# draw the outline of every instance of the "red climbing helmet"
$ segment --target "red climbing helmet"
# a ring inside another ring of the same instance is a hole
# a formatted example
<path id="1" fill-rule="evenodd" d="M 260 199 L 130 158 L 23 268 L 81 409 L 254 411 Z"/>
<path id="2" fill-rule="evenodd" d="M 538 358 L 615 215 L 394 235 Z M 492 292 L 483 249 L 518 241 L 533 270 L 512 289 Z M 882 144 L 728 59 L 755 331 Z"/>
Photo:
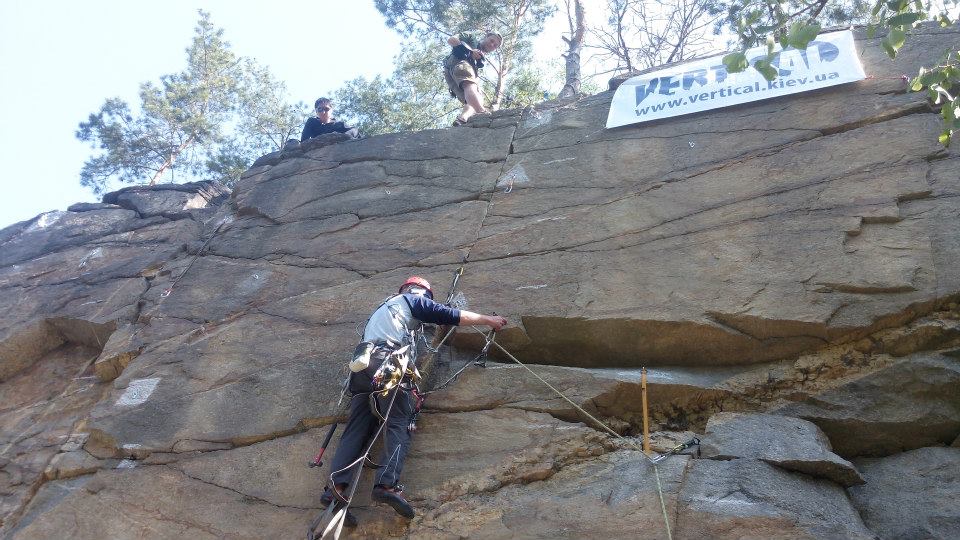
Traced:
<path id="1" fill-rule="evenodd" d="M 422 288 L 426 289 L 428 297 L 433 299 L 433 292 L 430 283 L 425 279 L 421 277 L 417 276 L 411 276 L 401 285 L 398 292 L 402 292 L 404 288 L 409 285 L 415 285 Z"/>

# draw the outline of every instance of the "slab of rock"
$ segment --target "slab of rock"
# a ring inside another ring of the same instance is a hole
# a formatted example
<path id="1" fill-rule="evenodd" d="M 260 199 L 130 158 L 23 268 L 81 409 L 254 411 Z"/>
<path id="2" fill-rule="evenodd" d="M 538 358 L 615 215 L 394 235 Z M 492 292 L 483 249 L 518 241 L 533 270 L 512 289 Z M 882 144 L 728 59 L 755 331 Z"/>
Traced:
<path id="1" fill-rule="evenodd" d="M 65 448 L 76 449 L 76 427 L 103 394 L 105 388 L 89 371 L 81 373 L 95 351 L 82 346 L 67 344 L 40 355 L 29 365 L 0 382 L 0 483 L 0 537 L 6 538 L 4 527 L 18 519 L 33 496 L 36 488 L 47 478 L 59 476 L 61 469 L 66 477 L 72 474 L 83 474 L 95 467 L 91 461 L 72 460 L 80 455 L 74 455 L 64 461 L 50 462 Z"/>
<path id="2" fill-rule="evenodd" d="M 665 539 L 667 535 L 654 469 L 638 451 L 619 451 L 580 463 L 567 466 L 545 481 L 513 485 L 487 495 L 465 496 L 446 503 L 425 514 L 411 525 L 410 535 L 415 537 L 496 539 L 501 538 L 634 538 Z M 689 457 L 679 456 L 661 463 L 658 467 L 665 505 L 673 526 L 681 480 Z"/>
<path id="3" fill-rule="evenodd" d="M 421 422 L 405 467 L 405 483 L 413 498 L 432 507 L 464 496 L 491 493 L 513 484 L 523 485 L 548 479 L 570 464 L 590 459 L 608 452 L 614 448 L 609 436 L 581 424 L 564 422 L 545 414 L 502 408 L 492 410 L 457 413 L 426 414 L 421 416 Z"/>
<path id="4" fill-rule="evenodd" d="M 891 455 L 902 451 L 935 444 L 949 444 L 960 432 L 960 360 L 944 355 L 919 353 L 908 356 L 881 369 L 822 393 L 805 397 L 801 401 L 780 407 L 771 412 L 805 419 L 817 424 L 829 438 L 835 452 L 844 457 Z"/>
<path id="5" fill-rule="evenodd" d="M 700 538 L 723 539 L 759 538 L 774 539 L 816 538 L 821 539 L 874 539 L 874 535 L 866 528 L 841 487 L 831 481 L 789 472 L 759 460 L 739 459 L 724 461 L 702 459 L 692 461 L 686 473 L 679 496 L 677 529 L 674 538 L 691 540 Z"/>
<path id="6" fill-rule="evenodd" d="M 102 468 L 105 468 L 105 463 L 95 458 L 84 450 L 74 450 L 74 451 L 59 453 L 54 456 L 45 470 L 44 475 L 47 480 L 66 479 L 93 473 Z"/>
<path id="7" fill-rule="evenodd" d="M 490 362 L 485 369 L 470 366 L 452 384 L 428 398 L 425 406 L 431 409 L 450 411 L 472 410 L 506 406 L 548 413 L 570 421 L 591 422 L 523 368 L 515 364 L 502 364 Z M 717 401 L 728 395 L 722 382 L 742 372 L 743 368 L 722 368 L 657 368 L 648 370 L 648 398 L 651 418 L 654 425 L 661 424 L 672 429 L 685 429 L 692 423 L 699 423 L 698 411 L 705 417 Z M 604 419 L 615 418 L 638 427 L 642 424 L 640 369 L 593 369 L 535 365 L 530 367 L 534 372 L 589 412 Z M 463 364 L 454 364 L 437 379 L 442 382 Z M 675 415 L 678 410 L 684 410 L 686 415 L 682 420 Z"/>
<path id="8" fill-rule="evenodd" d="M 566 423 L 542 414 L 503 409 L 465 413 L 422 415 L 403 474 L 407 498 L 422 511 L 467 495 L 487 494 L 512 484 L 524 484 L 549 478 L 568 465 L 601 455 L 613 449 L 606 436 L 580 425 Z M 322 469 L 307 469 L 306 464 L 316 452 L 327 432 L 326 426 L 300 434 L 279 438 L 229 450 L 206 452 L 197 457 L 187 456 L 168 465 L 191 477 L 231 489 L 280 506 L 312 507 L 317 504 L 343 429 L 342 425 L 325 453 L 327 466 Z M 371 472 L 366 470 L 355 499 L 355 507 L 368 510 L 368 519 L 392 521 L 392 509 L 385 514 L 373 507 L 368 494 L 373 484 Z M 380 463 L 379 443 L 371 458 Z"/>
<path id="9" fill-rule="evenodd" d="M 367 275 L 420 265 L 421 261 L 436 254 L 465 249 L 475 238 L 475 232 L 482 220 L 487 205 L 474 200 L 421 209 L 414 212 L 362 220 L 356 214 L 343 213 L 315 220 L 306 219 L 274 226 L 264 226 L 260 223 L 245 230 L 233 227 L 212 242 L 209 248 L 210 253 L 232 258 L 257 259 L 270 257 L 295 261 L 303 260 L 309 265 L 346 269 Z M 452 264 L 460 261 L 454 254 L 443 258 L 442 264 Z"/>
<path id="10" fill-rule="evenodd" d="M 855 145 L 854 138 L 899 132 L 921 146 L 899 148 L 906 155 L 937 153 L 938 149 L 923 142 L 936 120 L 910 117 L 835 135 L 788 146 L 781 151 L 730 165 L 710 174 L 693 174 L 688 178 L 660 182 L 660 173 L 676 169 L 675 152 L 664 152 L 664 171 L 653 171 L 649 185 L 609 186 L 601 198 L 540 212 L 531 200 L 553 192 L 568 178 L 591 176 L 625 151 L 611 143 L 595 143 L 568 163 L 560 163 L 569 152 L 565 147 L 541 156 L 512 155 L 507 167 L 522 160 L 529 187 L 494 196 L 494 211 L 509 213 L 511 218 L 498 223 L 488 215 L 479 241 L 470 249 L 469 275 L 510 276 L 509 282 L 493 278 L 475 293 L 509 315 L 516 305 L 538 306 L 521 317 L 530 343 L 516 343 L 521 359 L 577 357 L 581 364 L 592 359 L 600 365 L 721 363 L 730 364 L 770 360 L 813 349 L 856 328 L 869 328 L 876 318 L 868 313 L 901 311 L 922 298 L 937 297 L 934 275 L 947 271 L 930 256 L 942 248 L 929 234 L 932 225 L 925 219 L 899 220 L 898 200 L 928 191 L 925 162 L 900 166 L 883 174 L 865 174 L 858 170 L 884 167 L 888 157 L 864 147 L 856 156 L 837 158 L 851 167 L 845 170 L 803 158 Z M 876 182 L 878 198 L 850 204 L 852 182 Z M 886 245 L 903 245 L 905 257 L 890 265 Z M 791 169 L 779 186 L 771 186 L 770 170 Z M 620 166 L 634 183 L 636 168 L 628 162 Z M 790 268 L 768 266 L 771 260 L 791 260 Z M 789 253 L 789 246 L 805 246 L 803 255 Z M 529 212 L 529 219 L 514 218 L 521 212 Z M 780 298 L 802 299 L 787 305 Z M 745 240 L 732 246 L 730 236 Z M 676 273 L 675 268 L 698 269 Z M 918 265 L 930 271 L 916 273 Z"/>
<path id="11" fill-rule="evenodd" d="M 960 256 L 955 235 L 948 234 L 955 209 L 947 190 L 928 181 L 957 182 L 948 165 L 920 159 L 922 155 L 944 157 L 931 138 L 937 119 L 927 114 L 922 98 L 902 93 L 901 81 L 877 79 L 789 99 L 792 112 L 800 108 L 799 121 L 780 115 L 784 102 L 777 100 L 612 130 L 603 129 L 610 94 L 588 97 L 572 103 L 547 104 L 524 114 L 477 243 L 471 247 L 468 269 L 478 297 L 495 304 L 498 312 L 520 316 L 524 336 L 504 339 L 523 359 L 580 365 L 735 364 L 776 359 L 821 347 L 825 342 L 887 323 L 874 314 L 906 313 L 957 289 L 951 266 Z M 946 34 L 920 36 L 908 55 L 891 63 L 864 41 L 860 43 L 871 73 L 909 73 L 912 63 L 936 61 L 936 40 L 957 40 L 955 28 Z M 869 143 L 896 133 L 904 135 L 895 144 L 898 164 Z M 736 124 L 737 145 L 724 144 Z M 772 259 L 790 262 L 770 266 Z"/>
<path id="12" fill-rule="evenodd" d="M 899 329 L 884 333 L 877 344 L 879 350 L 898 357 L 907 355 L 917 351 L 940 349 L 956 346 L 960 341 L 960 321 L 944 319 L 932 319 L 928 318 L 916 322 L 908 329 Z"/>
<path id="13" fill-rule="evenodd" d="M 76 203 L 67 207 L 67 211 L 72 212 L 81 212 L 98 210 L 117 209 L 121 208 L 119 205 L 103 203 Z"/>
<path id="14" fill-rule="evenodd" d="M 67 247 L 77 246 L 105 236 L 131 231 L 149 224 L 140 219 L 135 212 L 128 210 L 106 209 L 84 212 L 70 212 L 54 211 L 41 214 L 22 225 L 18 224 L 6 228 L 0 236 L 0 266 L 7 266 L 30 260 L 45 254 Z M 156 218 L 150 221 L 154 223 L 162 221 Z"/>
<path id="15" fill-rule="evenodd" d="M 585 468 L 585 463 L 614 449 L 606 436 L 578 424 L 568 424 L 543 414 L 506 409 L 487 411 L 423 415 L 404 473 L 408 496 L 420 513 L 429 512 L 445 503 L 487 499 L 494 493 L 519 487 L 526 505 L 536 505 L 548 488 L 543 482 L 557 475 L 598 474 L 602 477 L 643 471 L 644 476 L 615 487 L 599 481 L 591 488 L 568 496 L 580 498 L 577 504 L 590 503 L 598 512 L 610 506 L 633 506 L 631 518 L 641 515 L 654 520 L 660 514 L 653 487 L 650 469 L 636 452 L 615 452 L 622 458 Z M 328 429 L 324 427 L 288 437 L 281 437 L 239 448 L 218 451 L 188 452 L 178 458 L 167 454 L 164 467 L 136 468 L 128 474 L 141 474 L 156 482 L 155 474 L 162 474 L 164 487 L 190 491 L 194 485 L 216 486 L 224 492 L 244 497 L 233 501 L 220 501 L 226 513 L 240 512 L 249 504 L 265 503 L 280 508 L 315 508 L 330 466 L 321 470 L 307 469 L 306 463 L 319 447 Z M 372 504 L 368 496 L 372 481 L 368 470 L 357 493 L 354 508 L 361 521 L 360 535 L 376 537 L 405 525 L 390 508 Z M 73 511 L 74 505 L 94 505 L 93 495 L 81 493 L 82 498 L 66 499 L 30 521 L 50 521 L 59 513 Z M 126 477 L 98 474 L 94 481 L 102 486 L 97 493 L 116 491 L 130 494 Z M 675 497 L 684 458 L 662 467 L 669 496 Z M 162 496 L 151 497 L 150 503 L 160 515 L 179 511 L 179 503 Z M 545 529 L 533 519 L 526 523 L 518 518 L 512 528 L 522 535 Z M 160 538 L 177 530 L 173 524 L 156 523 Z M 122 516 L 108 511 L 101 516 L 108 527 Z M 607 489 L 607 502 L 591 501 L 591 494 Z M 327 451 L 327 462 L 333 457 L 340 437 L 335 437 Z M 169 485 L 170 474 L 154 471 L 169 469 L 183 474 Z M 502 507 L 513 495 L 498 496 Z M 641 497 L 632 490 L 643 485 Z M 303 518 L 292 525 L 306 526 Z M 636 507 L 637 498 L 647 502 Z"/>
<path id="16" fill-rule="evenodd" d="M 812 476 L 831 480 L 846 487 L 862 484 L 864 480 L 853 464 L 833 453 L 828 439 L 815 424 L 801 419 L 768 414 L 752 413 L 729 413 L 721 412 L 711 416 L 706 426 L 706 432 L 702 440 L 701 451 L 704 458 L 724 460 L 743 458 L 757 459 L 785 469 L 802 472 Z"/>
<path id="17" fill-rule="evenodd" d="M 279 299 L 290 298 L 323 288 L 332 287 L 356 280 L 361 276 L 355 272 L 343 268 L 305 267 L 261 260 L 234 259 L 206 254 L 195 259 L 181 259 L 164 265 L 164 271 L 171 272 L 152 281 L 150 290 L 144 294 L 144 311 L 149 311 L 155 306 L 162 304 L 156 315 L 200 323 L 217 322 L 246 312 L 259 310 L 264 304 L 270 304 Z M 161 297 L 168 289 L 170 294 Z M 181 279 L 177 279 L 186 271 Z"/>
<path id="18" fill-rule="evenodd" d="M 38 496 L 39 501 L 53 500 L 53 507 L 31 509 L 9 538 L 17 540 L 59 538 L 67 531 L 75 539 L 128 538 L 149 537 L 159 539 L 194 538 L 211 540 L 220 538 L 261 539 L 266 535 L 275 538 L 292 538 L 302 536 L 314 510 L 308 509 L 281 507 L 207 483 L 189 478 L 179 471 L 160 465 L 148 467 L 99 472 L 81 484 L 75 483 L 67 490 L 59 490 L 60 482 L 52 482 L 43 486 Z M 56 494 L 46 495 L 49 491 L 67 491 Z"/>
<path id="19" fill-rule="evenodd" d="M 956 503 L 960 498 L 960 448 L 929 447 L 913 450 L 884 458 L 855 460 L 867 483 L 849 489 L 850 496 L 867 526 L 883 539 L 919 538 L 942 539 L 954 539 L 960 537 L 960 512 Z"/>
<path id="20" fill-rule="evenodd" d="M 13 367 L 25 365 L 64 342 L 77 343 L 102 349 L 117 326 L 133 322 L 140 313 L 139 299 L 148 287 L 149 280 L 165 262 L 181 253 L 183 243 L 198 235 L 201 229 L 196 222 L 185 220 L 174 222 L 135 219 L 129 210 L 95 210 L 81 213 L 68 213 L 42 227 L 35 223 L 4 244 L 3 254 L 14 253 L 24 249 L 23 255 L 30 258 L 8 266 L 0 266 L 0 351 L 0 378 Z M 117 223 L 110 216 L 122 218 Z"/>
<path id="21" fill-rule="evenodd" d="M 142 217 L 163 216 L 172 219 L 180 219 L 189 217 L 191 211 L 219 205 L 229 196 L 230 191 L 217 181 L 202 181 L 182 184 L 164 184 L 128 187 L 104 195 L 103 203 L 117 205 L 135 211 Z"/>
<path id="22" fill-rule="evenodd" d="M 91 414 L 89 425 L 93 435 L 85 448 L 99 457 L 120 457 L 124 445 L 137 444 L 145 451 L 171 451 L 181 439 L 244 444 L 288 434 L 314 421 L 322 423 L 335 413 L 348 351 L 355 343 L 352 324 L 329 327 L 311 326 L 281 318 L 259 314 L 195 328 L 189 333 L 171 338 L 142 352 L 113 383 L 113 388 Z"/>
<path id="23" fill-rule="evenodd" d="M 278 506 L 310 508 L 319 506 L 319 500 L 330 466 L 319 469 L 308 468 L 307 464 L 318 451 L 327 432 L 327 426 L 287 437 L 282 437 L 238 448 L 215 451 L 205 451 L 192 457 L 188 454 L 170 462 L 168 466 L 181 472 L 186 476 L 236 492 Z M 333 456 L 343 430 L 342 424 L 328 448 L 325 461 L 328 465 Z"/>
<path id="24" fill-rule="evenodd" d="M 145 222 L 144 226 L 125 233 L 111 234 L 94 239 L 81 245 L 64 247 L 12 266 L 0 268 L 0 288 L 12 286 L 30 287 L 62 285 L 72 283 L 77 287 L 93 284 L 111 279 L 129 278 L 136 276 L 152 276 L 154 270 L 180 253 L 185 244 L 199 235 L 200 229 L 196 223 L 187 221 L 151 224 Z"/>

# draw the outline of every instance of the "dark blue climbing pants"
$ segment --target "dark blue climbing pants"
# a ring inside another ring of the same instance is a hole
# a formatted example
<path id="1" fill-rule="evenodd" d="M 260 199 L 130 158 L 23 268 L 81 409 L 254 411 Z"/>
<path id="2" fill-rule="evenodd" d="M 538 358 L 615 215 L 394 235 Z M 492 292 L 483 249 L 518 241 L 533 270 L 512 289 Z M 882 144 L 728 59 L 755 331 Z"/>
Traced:
<path id="1" fill-rule="evenodd" d="M 408 427 L 414 413 L 415 401 L 410 391 L 397 387 L 384 397 L 377 393 L 376 398 L 379 412 L 385 414 L 394 392 L 399 392 L 394 403 L 385 427 L 384 451 L 382 459 L 378 462 L 380 466 L 375 475 L 375 483 L 390 487 L 396 486 L 403 467 L 403 463 L 410 448 L 411 438 Z M 371 411 L 368 393 L 353 394 L 350 405 L 350 415 L 331 464 L 331 470 L 335 471 L 333 478 L 336 484 L 348 484 L 356 470 L 353 466 L 341 471 L 360 457 L 379 427 L 380 419 Z M 354 467 L 361 467 L 363 463 L 359 462 Z"/>

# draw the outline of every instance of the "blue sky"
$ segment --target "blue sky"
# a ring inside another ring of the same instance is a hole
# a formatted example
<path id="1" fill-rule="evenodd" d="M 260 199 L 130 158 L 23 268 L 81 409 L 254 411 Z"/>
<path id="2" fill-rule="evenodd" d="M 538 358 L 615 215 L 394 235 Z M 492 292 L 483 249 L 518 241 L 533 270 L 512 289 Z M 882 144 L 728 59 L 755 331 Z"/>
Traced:
<path id="1" fill-rule="evenodd" d="M 138 84 L 184 68 L 184 50 L 190 42 L 199 7 L 210 12 L 214 23 L 223 29 L 236 54 L 254 57 L 287 84 L 292 100 L 310 102 L 351 78 L 390 72 L 400 40 L 396 33 L 386 28 L 370 0 L 331 0 L 260 2 L 166 0 L 162 2 L 107 0 L 37 2 L 33 0 L 1 0 L 0 5 L 0 119 L 0 157 L 4 166 L 0 182 L 0 228 L 46 211 L 65 208 L 74 202 L 99 200 L 90 191 L 79 186 L 79 169 L 94 150 L 73 136 L 79 122 L 98 109 L 106 97 L 118 96 L 136 104 Z"/>
<path id="2" fill-rule="evenodd" d="M 117 96 L 136 106 L 138 85 L 145 81 L 157 81 L 160 75 L 181 71 L 185 66 L 185 55 L 200 9 L 210 12 L 214 24 L 222 29 L 236 54 L 255 58 L 286 84 L 292 100 L 310 103 L 352 78 L 392 72 L 392 58 L 399 50 L 401 38 L 386 26 L 370 0 L 283 0 L 272 2 L 238 2 L 234 0 L 88 0 L 84 2 L 20 0 L 0 0 L 0 119 L 0 159 L 4 166 L 0 178 L 0 228 L 78 202 L 94 202 L 100 199 L 79 185 L 79 169 L 96 150 L 74 138 L 77 125 L 100 107 L 106 98 Z M 542 61 L 557 60 L 564 47 L 560 34 L 567 29 L 565 18 L 555 15 L 534 45 L 535 56 Z M 587 0 L 588 19 L 601 20 L 603 0 Z"/>

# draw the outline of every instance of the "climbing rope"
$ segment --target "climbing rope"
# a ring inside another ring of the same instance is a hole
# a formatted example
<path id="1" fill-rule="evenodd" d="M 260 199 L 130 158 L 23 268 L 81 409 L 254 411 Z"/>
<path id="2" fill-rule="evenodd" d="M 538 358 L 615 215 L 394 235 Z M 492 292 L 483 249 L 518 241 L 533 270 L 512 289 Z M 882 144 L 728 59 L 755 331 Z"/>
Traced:
<path id="1" fill-rule="evenodd" d="M 441 390 L 446 387 L 458 378 L 460 374 L 468 368 L 473 365 L 480 367 L 485 367 L 486 358 L 490 348 L 494 341 L 496 334 L 496 330 L 490 330 L 485 336 L 485 343 L 480 353 L 472 360 L 468 362 L 443 383 L 428 391 L 420 393 L 424 397 L 433 393 Z"/>
<path id="2" fill-rule="evenodd" d="M 223 220 L 211 234 L 198 250 L 196 254 L 191 259 L 187 266 L 173 281 L 168 288 L 163 291 L 160 296 L 161 299 L 165 299 L 171 294 L 174 287 L 187 273 L 192 267 L 197 260 L 203 253 L 213 239 L 224 225 L 232 222 L 232 220 Z"/>
<path id="3" fill-rule="evenodd" d="M 451 326 L 444 337 L 438 342 L 436 346 L 432 346 L 427 343 L 425 335 L 421 333 L 422 342 L 427 351 L 430 353 L 423 361 L 419 367 L 422 374 L 422 380 L 427 381 L 440 349 L 447 340 L 454 332 L 457 326 Z M 449 306 L 453 303 L 455 298 L 457 285 L 464 272 L 464 268 L 462 265 L 455 271 L 446 299 L 445 304 Z M 434 341 L 437 341 L 435 336 Z"/>
<path id="4" fill-rule="evenodd" d="M 429 353 L 434 354 L 438 353 L 448 338 L 452 335 L 455 330 L 456 326 L 451 326 L 449 330 L 443 338 L 436 347 L 433 347 L 427 342 L 425 334 L 420 334 L 420 338 L 421 342 L 424 347 Z M 422 371 L 426 372 L 426 366 Z"/>
<path id="5" fill-rule="evenodd" d="M 585 410 L 544 379 L 518 359 L 501 345 L 491 340 L 490 342 L 509 358 L 527 371 L 578 411 L 614 437 L 625 442 L 640 452 L 654 468 L 657 485 L 657 489 L 668 540 L 672 540 L 672 533 L 665 503 L 661 481 L 657 464 L 663 457 L 652 458 L 645 453 L 642 447 L 632 440 L 621 435 Z M 481 334 L 484 334 L 482 330 L 474 327 L 474 330 Z"/>
<path id="6" fill-rule="evenodd" d="M 389 417 L 393 409 L 397 396 L 402 391 L 399 385 L 393 389 L 393 394 L 383 416 L 384 420 L 370 439 L 362 455 L 345 467 L 335 471 L 330 471 L 329 478 L 333 498 L 326 511 L 322 513 L 310 524 L 307 535 L 309 540 L 316 539 L 315 532 L 323 522 L 329 519 L 319 538 L 322 539 L 331 534 L 334 540 L 339 539 L 343 527 L 346 520 L 346 514 L 355 494 L 362 472 L 362 463 L 368 461 L 368 457 L 374 445 L 384 432 Z M 350 470 L 352 466 L 356 468 L 350 482 L 349 492 L 345 497 L 337 491 L 334 475 L 338 473 Z"/>

